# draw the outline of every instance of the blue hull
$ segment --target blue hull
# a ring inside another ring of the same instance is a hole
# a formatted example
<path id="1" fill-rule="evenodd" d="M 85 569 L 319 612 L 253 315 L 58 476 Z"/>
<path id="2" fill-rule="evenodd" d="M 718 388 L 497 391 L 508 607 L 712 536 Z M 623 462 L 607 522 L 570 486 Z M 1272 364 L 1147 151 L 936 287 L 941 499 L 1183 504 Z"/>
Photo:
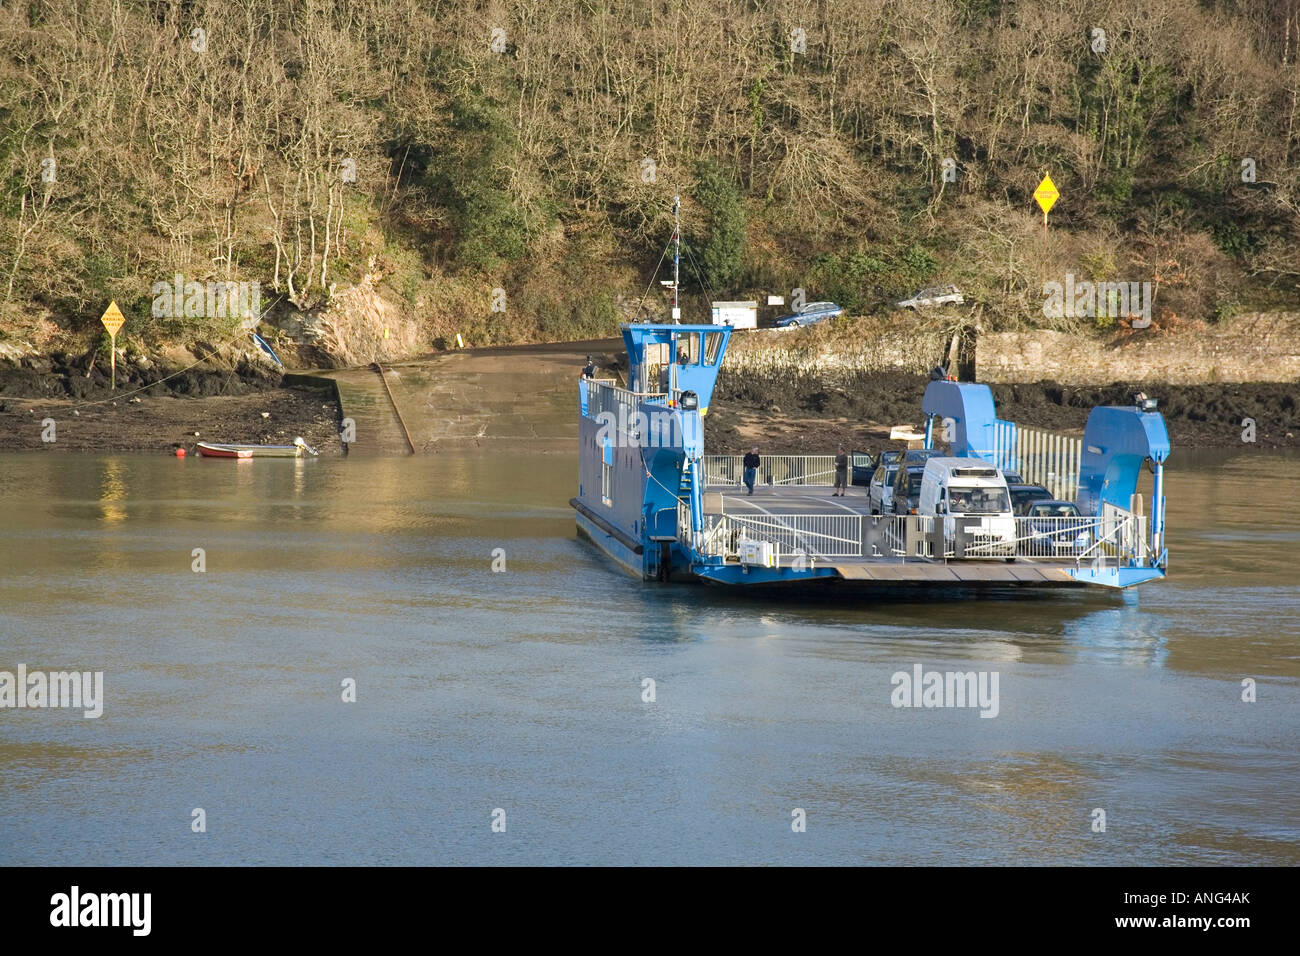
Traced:
<path id="1" fill-rule="evenodd" d="M 624 571 L 637 579 L 645 579 L 644 554 L 638 554 L 579 512 L 576 519 L 579 535 L 592 543 Z"/>

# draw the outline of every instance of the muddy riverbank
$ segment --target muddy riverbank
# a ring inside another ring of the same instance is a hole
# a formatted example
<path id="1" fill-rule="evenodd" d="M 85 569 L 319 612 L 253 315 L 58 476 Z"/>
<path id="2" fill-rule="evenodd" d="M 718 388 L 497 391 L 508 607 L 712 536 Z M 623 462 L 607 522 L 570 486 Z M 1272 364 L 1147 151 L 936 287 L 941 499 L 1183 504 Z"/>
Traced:
<path id="1" fill-rule="evenodd" d="M 197 441 L 284 444 L 299 436 L 323 453 L 342 453 L 338 439 L 339 407 L 331 390 L 287 386 L 280 371 L 243 358 L 221 367 L 170 368 L 154 362 L 118 366 L 117 388 L 112 388 L 107 370 L 57 356 L 20 365 L 0 366 L 0 450 L 97 451 L 154 451 L 170 453 L 183 446 L 191 454 Z"/>
<path id="2" fill-rule="evenodd" d="M 221 366 L 171 369 L 157 363 L 119 367 L 118 388 L 111 391 L 105 369 L 58 356 L 36 363 L 0 367 L 0 450 L 39 449 L 66 451 L 172 451 L 179 445 L 192 451 L 196 441 L 285 443 L 297 435 L 326 453 L 341 453 L 337 428 L 342 415 L 332 391 L 286 386 L 279 370 L 247 358 L 233 357 Z M 772 452 L 832 454 L 836 445 L 870 451 L 888 444 L 889 427 L 901 424 L 921 425 L 920 402 L 929 378 L 911 373 L 837 370 L 833 377 L 811 369 L 734 370 L 723 368 L 707 419 L 709 451 L 734 454 L 756 444 Z M 1090 409 L 1099 404 L 1126 404 L 1139 389 L 1158 399 L 1175 448 L 1242 446 L 1244 418 L 1254 420 L 1256 448 L 1294 447 L 1300 430 L 1300 388 L 1294 384 L 1173 385 L 1121 383 L 1098 388 L 1041 383 L 992 385 L 999 416 L 1024 424 L 1080 435 Z M 607 343 L 582 343 L 608 364 L 615 356 L 593 347 Z M 55 421 L 55 442 L 47 441 L 47 419 Z M 526 418 L 532 412 L 521 404 L 516 413 Z M 522 361 L 516 349 L 502 357 Z M 575 377 L 583 360 L 573 358 Z"/>
<path id="3" fill-rule="evenodd" d="M 928 376 L 891 372 L 838 372 L 833 385 L 813 371 L 748 372 L 742 376 L 724 367 L 708 415 L 708 442 L 715 453 L 739 453 L 756 443 L 772 452 L 829 454 L 839 442 L 857 450 L 871 450 L 887 443 L 890 426 L 903 424 L 922 425 L 921 402 Z M 1128 404 L 1136 390 L 1157 398 L 1174 447 L 1237 447 L 1243 444 L 1243 418 L 1255 421 L 1255 445 L 1268 448 L 1295 447 L 1300 429 L 1300 386 L 1290 383 L 1183 385 L 1120 383 L 1100 387 L 1060 385 L 1053 382 L 991 385 L 999 416 L 1025 425 L 1081 435 L 1090 409 L 1100 404 Z"/>

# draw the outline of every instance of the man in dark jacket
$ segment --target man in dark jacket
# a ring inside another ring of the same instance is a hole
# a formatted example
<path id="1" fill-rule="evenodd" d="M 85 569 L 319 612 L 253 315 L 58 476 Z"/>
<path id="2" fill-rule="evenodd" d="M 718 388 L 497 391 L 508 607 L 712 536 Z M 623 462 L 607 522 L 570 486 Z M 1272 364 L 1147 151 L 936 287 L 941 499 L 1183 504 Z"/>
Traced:
<path id="1" fill-rule="evenodd" d="M 743 460 L 744 474 L 744 483 L 748 490 L 749 495 L 753 495 L 758 472 L 761 462 L 758 452 L 758 447 L 754 445 L 749 453 L 745 455 Z"/>
<path id="2" fill-rule="evenodd" d="M 849 465 L 848 458 L 843 445 L 840 445 L 834 459 L 835 477 L 835 489 L 832 496 L 845 496 L 848 482 L 848 469 Z"/>

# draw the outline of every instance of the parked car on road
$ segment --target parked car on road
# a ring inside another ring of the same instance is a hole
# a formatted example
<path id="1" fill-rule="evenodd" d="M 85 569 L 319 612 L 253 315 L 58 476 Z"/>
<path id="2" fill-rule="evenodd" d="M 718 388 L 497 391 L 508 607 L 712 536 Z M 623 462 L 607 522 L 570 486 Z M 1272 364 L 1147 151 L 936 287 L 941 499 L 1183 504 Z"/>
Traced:
<path id="1" fill-rule="evenodd" d="M 923 288 L 910 298 L 897 302 L 897 307 L 914 310 L 950 304 L 964 304 L 964 298 L 959 289 L 954 285 L 947 285 Z"/>
<path id="2" fill-rule="evenodd" d="M 778 318 L 775 323 L 776 328 L 791 328 L 811 325 L 842 314 L 843 309 L 834 302 L 815 302 L 806 305 L 785 316 Z"/>
<path id="3" fill-rule="evenodd" d="M 1021 516 L 1026 515 L 1031 504 L 1040 500 L 1052 499 L 1052 494 L 1047 488 L 1036 484 L 1012 483 L 1008 479 L 1008 488 L 1011 498 L 1014 515 Z"/>

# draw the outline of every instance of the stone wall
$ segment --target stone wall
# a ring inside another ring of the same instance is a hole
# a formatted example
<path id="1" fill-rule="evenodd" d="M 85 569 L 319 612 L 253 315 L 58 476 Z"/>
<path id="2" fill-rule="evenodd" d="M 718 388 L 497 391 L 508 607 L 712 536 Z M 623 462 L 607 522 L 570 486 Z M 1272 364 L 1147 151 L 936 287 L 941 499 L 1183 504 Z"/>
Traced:
<path id="1" fill-rule="evenodd" d="M 740 373 L 780 371 L 817 374 L 827 381 L 859 372 L 892 371 L 914 373 L 926 373 L 945 358 L 951 342 L 951 333 L 941 328 L 926 328 L 913 321 L 856 318 L 847 328 L 827 324 L 789 331 L 767 329 L 739 331 L 733 335 L 725 360 L 726 369 Z"/>
<path id="2" fill-rule="evenodd" d="M 1273 313 L 1241 316 L 1219 325 L 1178 329 L 1177 333 L 1148 330 L 1126 330 L 1110 339 L 1083 338 L 1052 331 L 979 334 L 976 344 L 976 380 L 983 382 L 1023 383 L 1051 380 L 1070 385 L 1103 385 L 1115 382 L 1153 382 L 1193 384 L 1300 381 L 1300 313 Z"/>

